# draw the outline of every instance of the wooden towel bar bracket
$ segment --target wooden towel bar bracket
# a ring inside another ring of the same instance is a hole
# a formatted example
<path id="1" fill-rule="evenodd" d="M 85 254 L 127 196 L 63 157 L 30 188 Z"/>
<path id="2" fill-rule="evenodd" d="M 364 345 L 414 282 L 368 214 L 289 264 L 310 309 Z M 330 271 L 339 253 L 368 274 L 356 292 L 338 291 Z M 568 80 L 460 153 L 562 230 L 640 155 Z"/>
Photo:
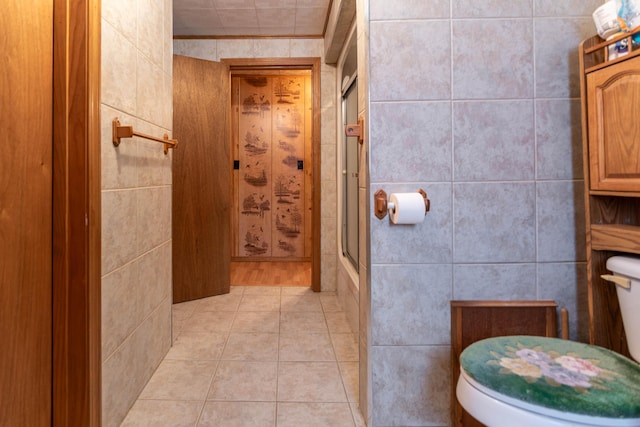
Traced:
<path id="1" fill-rule="evenodd" d="M 168 134 L 165 133 L 163 139 L 141 133 L 134 130 L 132 126 L 121 126 L 118 118 L 117 117 L 112 120 L 113 138 L 113 143 L 115 147 L 119 146 L 122 138 L 129 138 L 136 136 L 159 142 L 164 144 L 164 153 L 167 154 L 169 148 L 176 148 L 179 142 L 175 139 L 169 139 Z"/>

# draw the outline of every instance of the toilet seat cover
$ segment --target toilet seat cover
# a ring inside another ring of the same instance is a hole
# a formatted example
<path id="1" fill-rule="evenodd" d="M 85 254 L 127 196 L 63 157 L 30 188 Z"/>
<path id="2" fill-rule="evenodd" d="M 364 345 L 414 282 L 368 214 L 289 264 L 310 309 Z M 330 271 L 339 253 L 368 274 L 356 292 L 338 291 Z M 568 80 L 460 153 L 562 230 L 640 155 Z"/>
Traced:
<path id="1" fill-rule="evenodd" d="M 514 407 L 521 401 L 523 409 L 546 408 L 555 413 L 569 413 L 583 416 L 624 419 L 640 419 L 640 365 L 614 352 L 603 348 L 560 339 L 528 336 L 510 336 L 485 339 L 468 346 L 460 355 L 460 365 L 467 375 L 485 388 L 493 392 L 492 396 L 499 399 L 499 395 L 507 396 Z"/>

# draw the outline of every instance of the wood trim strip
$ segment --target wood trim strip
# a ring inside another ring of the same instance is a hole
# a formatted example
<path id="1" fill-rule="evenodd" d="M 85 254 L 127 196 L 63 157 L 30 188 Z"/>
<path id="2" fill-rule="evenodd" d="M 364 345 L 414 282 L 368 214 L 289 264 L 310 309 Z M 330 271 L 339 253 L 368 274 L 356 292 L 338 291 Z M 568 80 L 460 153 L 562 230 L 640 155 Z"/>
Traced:
<path id="1" fill-rule="evenodd" d="M 450 303 L 451 307 L 487 307 L 491 308 L 500 307 L 544 307 L 557 306 L 554 300 L 452 300 Z"/>
<path id="2" fill-rule="evenodd" d="M 313 166 L 312 193 L 312 258 L 312 290 L 315 292 L 321 292 L 321 181 L 320 179 L 321 173 L 321 77 L 320 58 L 313 58 L 312 69 L 312 81 L 314 97 L 313 100 L 313 140 L 312 144 Z"/>
<path id="3" fill-rule="evenodd" d="M 85 425 L 98 427 L 101 423 L 101 298 L 100 291 L 101 257 L 100 230 L 101 226 L 100 161 L 100 0 L 54 0 L 54 106 L 53 215 L 54 219 L 53 322 L 53 426 Z"/>
<path id="4" fill-rule="evenodd" d="M 283 261 L 283 257 L 257 257 L 253 258 L 249 257 L 241 257 L 231 256 L 231 262 L 309 262 L 311 261 L 311 257 L 287 257 L 285 261 Z"/>

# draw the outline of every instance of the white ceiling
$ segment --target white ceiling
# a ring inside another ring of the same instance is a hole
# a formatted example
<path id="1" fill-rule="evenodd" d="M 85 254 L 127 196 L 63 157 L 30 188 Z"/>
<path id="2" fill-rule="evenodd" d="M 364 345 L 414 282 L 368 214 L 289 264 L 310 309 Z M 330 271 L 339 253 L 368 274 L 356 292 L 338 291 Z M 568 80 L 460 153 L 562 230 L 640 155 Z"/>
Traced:
<path id="1" fill-rule="evenodd" d="M 174 36 L 290 36 L 322 36 L 332 0 L 173 0 L 173 26 Z"/>

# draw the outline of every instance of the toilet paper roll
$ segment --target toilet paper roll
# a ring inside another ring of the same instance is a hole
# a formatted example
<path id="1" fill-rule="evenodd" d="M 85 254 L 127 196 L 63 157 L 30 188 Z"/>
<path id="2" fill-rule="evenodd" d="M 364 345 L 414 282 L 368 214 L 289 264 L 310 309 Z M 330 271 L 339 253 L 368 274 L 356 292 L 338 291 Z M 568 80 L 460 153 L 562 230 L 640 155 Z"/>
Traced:
<path id="1" fill-rule="evenodd" d="M 390 206 L 393 206 L 389 213 L 392 223 L 397 224 L 419 224 L 425 219 L 425 202 L 423 197 L 420 193 L 414 192 L 416 193 L 392 193 L 390 196 Z"/>

